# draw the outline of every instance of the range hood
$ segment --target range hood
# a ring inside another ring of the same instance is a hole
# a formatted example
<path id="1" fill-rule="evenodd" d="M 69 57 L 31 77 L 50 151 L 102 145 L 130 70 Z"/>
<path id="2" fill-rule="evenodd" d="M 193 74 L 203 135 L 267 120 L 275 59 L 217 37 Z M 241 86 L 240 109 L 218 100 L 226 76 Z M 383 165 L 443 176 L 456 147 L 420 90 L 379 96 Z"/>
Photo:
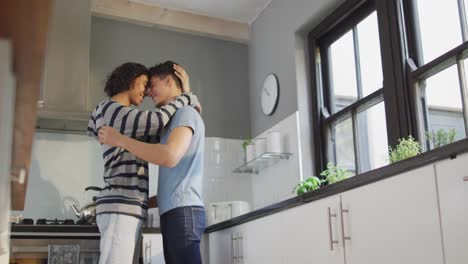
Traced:
<path id="1" fill-rule="evenodd" d="M 78 134 L 86 135 L 87 128 L 91 113 L 82 113 L 70 112 L 55 110 L 54 111 L 40 110 L 36 125 L 36 131 L 41 132 L 63 133 Z"/>
<path id="2" fill-rule="evenodd" d="M 89 100 L 92 96 L 89 85 L 90 65 L 91 16 L 91 0 L 54 0 L 48 33 L 45 63 L 43 78 L 38 105 L 38 115 L 36 131 L 82 134 L 86 133 L 89 118 L 94 107 Z"/>

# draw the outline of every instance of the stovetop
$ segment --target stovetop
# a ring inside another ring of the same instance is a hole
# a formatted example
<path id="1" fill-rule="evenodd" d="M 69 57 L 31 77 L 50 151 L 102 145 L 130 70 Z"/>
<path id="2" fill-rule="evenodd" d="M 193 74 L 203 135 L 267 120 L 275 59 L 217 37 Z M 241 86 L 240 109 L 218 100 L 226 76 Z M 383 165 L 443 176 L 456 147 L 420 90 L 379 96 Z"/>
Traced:
<path id="1" fill-rule="evenodd" d="M 34 223 L 34 220 L 30 218 L 26 218 L 22 219 L 17 223 L 12 223 L 12 225 L 78 225 L 78 222 L 75 223 L 75 221 L 71 219 L 66 219 L 62 220 L 56 219 L 37 219 Z"/>
<path id="2" fill-rule="evenodd" d="M 16 223 L 12 223 L 11 228 L 11 238 L 15 238 L 52 237 L 85 237 L 94 238 L 99 236 L 99 230 L 96 224 L 80 224 L 71 219 L 60 220 L 58 219 L 38 219 L 35 221 L 30 218 L 26 218 Z"/>

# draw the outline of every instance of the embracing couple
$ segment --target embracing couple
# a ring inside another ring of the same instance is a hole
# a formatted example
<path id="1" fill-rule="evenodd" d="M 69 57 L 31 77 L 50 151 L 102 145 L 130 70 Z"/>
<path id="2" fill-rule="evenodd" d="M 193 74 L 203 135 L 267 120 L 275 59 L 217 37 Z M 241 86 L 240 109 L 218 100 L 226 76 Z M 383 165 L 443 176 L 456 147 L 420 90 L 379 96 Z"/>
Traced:
<path id="1" fill-rule="evenodd" d="M 159 210 L 165 260 L 167 264 L 180 263 L 201 263 L 200 241 L 205 228 L 205 214 L 202 195 L 204 142 L 205 130 L 204 123 L 200 115 L 201 107 L 196 96 L 190 93 L 189 78 L 185 70 L 173 62 L 168 61 L 149 68 L 137 63 L 126 63 L 116 68 L 108 77 L 104 90 L 109 97 L 97 105 L 89 121 L 88 134 L 101 142 L 104 162 L 104 178 L 105 186 L 96 199 L 97 209 L 97 224 L 101 235 L 99 264 L 131 264 L 139 254 L 135 249 L 148 208 L 158 206 Z M 148 162 L 160 165 L 157 197 L 148 197 Z M 139 106 L 145 96 L 151 97 L 155 104 L 154 111 L 141 111 L 130 106 Z"/>

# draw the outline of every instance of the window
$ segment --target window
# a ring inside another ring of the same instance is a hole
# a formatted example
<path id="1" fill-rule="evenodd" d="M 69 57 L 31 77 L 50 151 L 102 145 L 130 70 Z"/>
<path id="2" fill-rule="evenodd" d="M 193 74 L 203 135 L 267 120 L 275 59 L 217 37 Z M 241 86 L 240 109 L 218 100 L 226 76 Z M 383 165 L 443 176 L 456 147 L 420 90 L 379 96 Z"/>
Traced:
<path id="1" fill-rule="evenodd" d="M 412 136 L 418 140 L 425 151 L 453 141 L 465 139 L 468 135 L 468 25 L 467 21 L 468 0 L 430 1 L 426 0 L 347 0 L 308 35 L 311 58 L 311 76 L 313 101 L 315 160 L 316 175 L 320 173 L 330 161 L 357 174 L 378 168 L 388 164 L 388 146 L 395 147 L 400 139 Z"/>
<path id="2" fill-rule="evenodd" d="M 436 1 L 412 0 L 412 4 L 407 11 L 414 21 L 415 38 L 413 38 L 416 56 L 412 71 L 413 86 L 416 91 L 416 104 L 419 122 L 419 137 L 424 149 L 428 150 L 441 145 L 436 139 L 438 134 L 442 136 L 442 145 L 448 143 L 446 139 L 447 135 L 452 134 L 452 139 L 456 141 L 465 138 L 467 129 L 466 104 L 461 98 L 466 98 L 467 90 L 466 81 L 467 73 L 465 67 L 468 35 L 467 30 L 465 1 L 461 0 Z"/>
<path id="3" fill-rule="evenodd" d="M 365 172 L 382 166 L 388 163 L 388 151 L 386 121 L 383 93 L 383 79 L 377 13 L 371 4 L 362 12 L 357 13 L 348 20 L 343 22 L 343 26 L 320 41 L 320 51 L 323 57 L 322 69 L 324 78 L 324 103 L 322 111 L 325 116 L 323 120 L 327 154 L 326 161 L 331 161 L 355 174 Z"/>

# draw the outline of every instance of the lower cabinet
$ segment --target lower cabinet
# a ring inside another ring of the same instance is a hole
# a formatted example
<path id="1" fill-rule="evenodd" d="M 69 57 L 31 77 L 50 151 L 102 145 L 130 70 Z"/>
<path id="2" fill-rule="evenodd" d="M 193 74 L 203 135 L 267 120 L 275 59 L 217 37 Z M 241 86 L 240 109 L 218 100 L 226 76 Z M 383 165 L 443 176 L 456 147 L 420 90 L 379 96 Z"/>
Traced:
<path id="1" fill-rule="evenodd" d="M 142 254 L 143 264 L 165 264 L 163 249 L 163 245 L 162 234 L 143 234 L 142 237 Z"/>
<path id="2" fill-rule="evenodd" d="M 210 264 L 245 264 L 281 263 L 372 264 L 412 264 L 416 263 L 433 264 L 444 264 L 437 195 L 437 190 L 434 164 L 336 195 L 264 217 L 234 227 L 209 234 L 209 248 Z"/>
<path id="3" fill-rule="evenodd" d="M 440 162 L 436 165 L 437 171 L 437 179 L 439 195 L 441 215 L 442 230 L 445 253 L 445 264 L 464 264 L 468 263 L 468 154 L 464 154 L 457 157 L 457 158 Z"/>

